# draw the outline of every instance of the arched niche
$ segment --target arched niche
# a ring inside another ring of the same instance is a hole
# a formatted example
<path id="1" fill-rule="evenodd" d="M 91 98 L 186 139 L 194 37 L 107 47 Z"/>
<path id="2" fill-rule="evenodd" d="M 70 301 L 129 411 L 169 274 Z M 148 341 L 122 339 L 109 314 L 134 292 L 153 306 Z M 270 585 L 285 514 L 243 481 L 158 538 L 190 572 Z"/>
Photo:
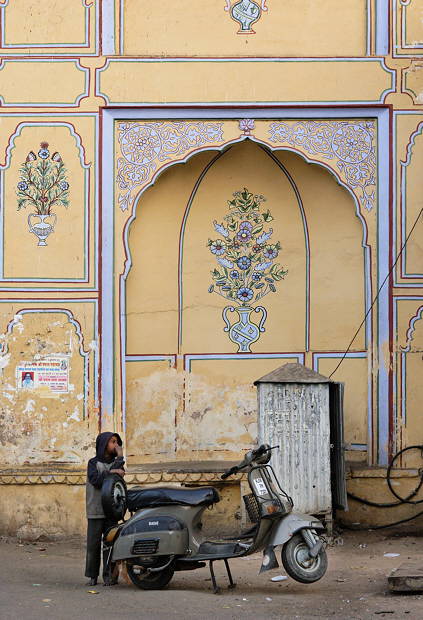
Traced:
<path id="1" fill-rule="evenodd" d="M 182 166 L 174 166 L 162 174 L 156 184 L 142 195 L 128 237 L 130 268 L 125 283 L 126 430 L 129 453 L 135 461 L 143 452 L 145 461 L 163 457 L 172 460 L 176 453 L 187 458 L 199 455 L 210 459 L 217 449 L 232 454 L 254 442 L 256 430 L 256 396 L 251 384 L 255 379 L 288 360 L 312 363 L 313 354 L 329 355 L 344 350 L 365 312 L 370 283 L 366 278 L 368 261 L 365 225 L 357 215 L 351 195 L 321 166 L 311 165 L 298 155 L 288 151 L 272 151 L 251 141 L 244 141 L 221 152 L 209 151 L 198 154 Z M 270 212 L 274 219 L 263 230 L 273 229 L 272 240 L 281 244 L 277 261 L 289 272 L 262 301 L 267 313 L 265 328 L 248 352 L 242 353 L 224 330 L 222 311 L 229 301 L 209 291 L 217 258 L 206 244 L 220 235 L 213 224 L 223 225 L 233 193 L 244 188 L 266 198 L 261 209 Z M 344 374 L 353 388 L 347 396 L 347 439 L 363 443 L 367 442 L 367 377 L 366 338 L 363 332 L 355 342 L 352 353 L 359 351 L 361 356 L 346 359 Z"/>

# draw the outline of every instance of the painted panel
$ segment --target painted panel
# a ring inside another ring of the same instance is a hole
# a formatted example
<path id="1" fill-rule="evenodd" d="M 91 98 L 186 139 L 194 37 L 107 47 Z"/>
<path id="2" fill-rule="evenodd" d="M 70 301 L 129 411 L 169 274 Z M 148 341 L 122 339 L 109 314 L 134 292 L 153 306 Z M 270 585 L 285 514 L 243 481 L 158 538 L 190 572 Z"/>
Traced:
<path id="1" fill-rule="evenodd" d="M 46 107 L 50 106 L 59 107 L 78 107 L 81 99 L 88 95 L 89 85 L 89 70 L 81 66 L 77 60 L 19 60 L 6 58 L 2 60 L 0 67 L 0 101 L 2 106 L 7 107 L 17 106 L 22 107 Z M 21 88 L 24 83 L 26 88 Z"/>
<path id="2" fill-rule="evenodd" d="M 182 349 L 191 353 L 232 352 L 270 352 L 306 350 L 308 326 L 307 299 L 307 235 L 300 195 L 296 195 L 295 180 L 290 179 L 288 171 L 256 144 L 248 142 L 231 147 L 217 160 L 201 181 L 187 213 L 183 240 L 182 289 L 182 321 L 180 338 Z"/>
<path id="3" fill-rule="evenodd" d="M 368 373 L 368 361 L 367 356 L 364 352 L 352 354 L 345 359 L 336 374 L 336 381 L 345 383 L 344 402 L 344 435 L 347 449 L 366 451 L 371 451 L 371 439 L 372 435 L 371 418 L 371 409 L 368 402 L 369 395 L 371 399 L 371 388 L 368 384 L 369 380 Z M 316 362 L 315 370 L 325 376 L 329 376 L 333 371 L 340 358 L 332 354 L 321 355 L 315 354 Z"/>
<path id="4" fill-rule="evenodd" d="M 257 441 L 257 390 L 252 384 L 258 378 L 284 363 L 299 360 L 295 357 L 281 357 L 240 356 L 236 359 L 203 360 L 199 358 L 191 361 L 191 371 L 186 378 L 186 396 L 184 402 L 184 409 L 178 417 L 178 452 L 182 458 L 194 458 L 196 451 L 201 451 L 203 458 L 216 458 L 216 451 L 225 452 L 228 459 L 237 457 L 240 450 L 247 449 Z"/>
<path id="5" fill-rule="evenodd" d="M 3 300 L 0 309 L 3 327 L 2 346 L 0 357 L 2 372 L 0 379 L 2 385 L 1 394 L 2 435 L 0 443 L 0 452 L 3 460 L 12 466 L 30 464 L 58 462 L 72 464 L 83 464 L 86 460 L 86 451 L 91 445 L 98 421 L 97 417 L 93 415 L 97 397 L 97 359 L 95 342 L 97 338 L 96 309 L 94 304 L 74 303 L 57 300 L 56 308 L 27 300 L 19 302 Z M 53 389 L 51 381 L 35 381 L 31 371 L 21 371 L 25 365 L 42 362 L 44 379 L 53 359 L 61 359 L 62 368 L 69 372 L 69 383 L 66 391 Z"/>
<path id="6" fill-rule="evenodd" d="M 404 69 L 402 78 L 403 84 L 403 91 L 410 95 L 415 105 L 423 103 L 423 66 L 421 60 L 412 60 L 408 68 Z"/>
<path id="7" fill-rule="evenodd" d="M 16 55 L 34 53 L 38 55 L 91 55 L 96 53 L 97 47 L 96 39 L 98 14 L 96 16 L 96 0 L 51 0 L 47 3 L 36 0 L 4 0 L 0 8 L 1 32 L 0 48 L 3 55 Z"/>
<path id="8" fill-rule="evenodd" d="M 179 260 L 180 232 L 185 210 L 193 187 L 204 168 L 214 157 L 215 153 L 201 153 L 186 165 L 165 172 L 158 183 L 143 195 L 137 210 L 138 216 L 131 226 L 129 234 L 129 243 L 133 265 L 127 278 L 127 354 L 142 354 L 173 353 L 178 351 L 178 310 Z M 207 283 L 203 281 L 203 287 L 207 291 Z M 156 217 L 159 204 L 160 218 Z"/>
<path id="9" fill-rule="evenodd" d="M 150 360 L 147 357 L 126 362 L 126 373 L 128 392 L 126 423 L 126 452 L 129 463 L 157 462 L 175 459 L 175 449 L 176 431 L 175 424 L 177 411 L 180 407 L 180 402 L 184 378 L 182 374 L 171 368 L 168 360 Z"/>
<path id="10" fill-rule="evenodd" d="M 176 60 L 109 59 L 98 71 L 97 95 L 104 96 L 108 104 L 127 105 L 138 105 L 172 103 L 200 104 L 217 103 L 333 103 L 371 103 L 383 102 L 385 96 L 395 88 L 395 72 L 387 68 L 382 59 L 329 59 L 325 61 L 253 60 L 238 61 L 234 60 L 197 61 L 180 59 Z"/>
<path id="11" fill-rule="evenodd" d="M 423 436 L 421 420 L 421 405 L 423 397 L 423 384 L 421 379 L 423 366 L 423 296 L 403 296 L 395 299 L 394 310 L 395 331 L 396 335 L 395 358 L 395 371 L 396 429 L 396 436 L 398 449 L 410 445 L 422 444 Z M 419 467 L 420 455 L 411 453 L 407 455 L 403 465 L 410 467 Z"/>
<path id="12" fill-rule="evenodd" d="M 327 0 L 311 3 L 307 0 L 298 0 L 294 2 L 282 2 L 278 0 L 227 0 L 223 2 L 194 3 L 190 0 L 181 0 L 169 10 L 164 11 L 161 3 L 146 3 L 141 12 L 138 0 L 125 0 L 121 5 L 121 21 L 123 28 L 123 52 L 128 55 L 155 56 L 213 56 L 217 54 L 221 56 L 356 56 L 365 55 L 371 19 L 371 2 L 366 0 Z"/>
<path id="13" fill-rule="evenodd" d="M 95 133 L 95 120 L 86 117 L 78 119 L 77 128 L 84 133 L 84 144 L 71 118 L 46 121 L 40 117 L 17 123 L 18 118 L 11 116 L 4 120 L 4 130 L 8 126 L 16 128 L 5 145 L 5 164 L 1 166 L 2 187 L 1 200 L 2 234 L 0 276 L 4 282 L 11 286 L 23 283 L 42 286 L 41 282 L 93 283 L 96 233 L 95 228 L 95 170 L 93 164 Z"/>
<path id="14" fill-rule="evenodd" d="M 422 219 L 417 220 L 422 206 L 420 198 L 421 192 L 421 171 L 423 164 L 423 114 L 401 112 L 396 114 L 396 155 L 397 159 L 395 248 L 396 256 L 402 251 L 395 271 L 396 282 L 399 286 L 418 287 L 422 285 L 423 271 L 423 249 L 422 242 L 423 226 Z"/>
<path id="15" fill-rule="evenodd" d="M 423 4 L 422 0 L 393 0 L 393 22 L 394 50 L 394 56 L 423 56 Z"/>
<path id="16" fill-rule="evenodd" d="M 366 268 L 368 262 L 365 252 L 369 227 L 366 220 L 359 216 L 349 192 L 333 182 L 333 177 L 328 171 L 318 166 L 310 166 L 301 158 L 291 153 L 277 152 L 277 158 L 282 159 L 297 183 L 306 214 L 309 237 L 310 257 L 309 295 L 310 333 L 310 348 L 315 351 L 334 350 L 342 349 L 347 345 L 346 334 L 353 334 L 365 313 L 366 301 L 366 287 L 370 288 L 369 274 Z M 365 330 L 361 330 L 354 343 L 353 350 L 366 348 L 366 337 Z M 328 209 L 327 205 L 337 205 Z"/>

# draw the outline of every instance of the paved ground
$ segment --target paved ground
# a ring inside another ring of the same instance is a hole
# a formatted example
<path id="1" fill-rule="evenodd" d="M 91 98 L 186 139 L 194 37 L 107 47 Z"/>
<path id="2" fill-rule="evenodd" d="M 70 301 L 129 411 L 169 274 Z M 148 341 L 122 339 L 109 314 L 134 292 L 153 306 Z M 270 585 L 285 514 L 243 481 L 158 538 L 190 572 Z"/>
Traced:
<path id="1" fill-rule="evenodd" d="M 395 536 L 371 532 L 345 532 L 342 536 L 342 544 L 328 548 L 329 568 L 325 578 L 312 585 L 303 585 L 290 579 L 277 583 L 271 582 L 271 577 L 284 574 L 283 569 L 257 575 L 261 560 L 259 554 L 247 559 L 239 559 L 231 563 L 233 573 L 238 585 L 235 591 L 224 589 L 221 595 L 213 595 L 207 569 L 176 574 L 167 589 L 162 591 L 144 592 L 125 582 L 111 588 L 89 588 L 83 576 L 84 550 L 81 542 L 22 544 L 12 540 L 3 540 L 0 544 L 0 620 L 42 619 L 61 620 L 85 618 L 96 620 L 147 618 L 157 620 L 205 618 L 225 619 L 311 618 L 315 619 L 332 618 L 365 619 L 372 618 L 423 618 L 423 594 L 393 595 L 387 592 L 387 576 L 392 568 L 409 559 L 423 561 L 423 538 Z M 224 586 L 223 564 L 216 569 L 219 582 Z M 385 557 L 384 553 L 400 553 L 395 557 Z"/>

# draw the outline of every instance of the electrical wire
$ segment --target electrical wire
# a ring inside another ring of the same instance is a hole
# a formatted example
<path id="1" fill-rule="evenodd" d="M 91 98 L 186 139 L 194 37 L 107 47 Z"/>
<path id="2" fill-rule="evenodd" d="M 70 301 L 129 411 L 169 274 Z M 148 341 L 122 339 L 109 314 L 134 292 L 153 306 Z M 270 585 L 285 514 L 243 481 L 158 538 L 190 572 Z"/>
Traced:
<path id="1" fill-rule="evenodd" d="M 394 269 L 406 246 L 417 224 L 419 219 L 423 212 L 423 207 L 419 213 L 402 246 L 395 260 L 382 283 L 379 288 L 376 295 L 373 300 L 362 321 L 355 333 L 349 344 L 342 357 L 335 368 L 329 376 L 329 380 L 333 376 L 340 366 L 346 357 L 354 341 L 365 323 L 368 316 L 372 310 L 375 304 L 379 297 L 381 291 L 386 282 Z"/>
<path id="2" fill-rule="evenodd" d="M 421 451 L 421 455 L 423 459 L 423 445 L 414 445 L 412 446 L 408 446 L 397 452 L 391 460 L 387 469 L 386 479 L 391 492 L 398 500 L 397 502 L 387 503 L 379 503 L 359 497 L 351 493 L 348 493 L 348 497 L 366 505 L 379 508 L 388 508 L 406 504 L 416 505 L 423 503 L 423 499 L 412 501 L 412 498 L 415 497 L 422 487 L 423 485 L 423 468 L 419 470 L 420 476 L 420 482 L 410 494 L 404 498 L 399 495 L 393 488 L 391 481 L 391 472 L 396 461 L 402 454 L 410 450 L 417 449 Z M 415 519 L 423 514 L 423 510 L 412 516 L 387 524 L 369 527 L 356 527 L 344 524 L 341 526 L 346 529 L 357 530 L 369 529 L 373 530 L 378 529 L 382 529 L 399 525 Z"/>
<path id="3" fill-rule="evenodd" d="M 420 470 L 420 481 L 416 488 L 407 496 L 404 498 L 399 495 L 393 488 L 391 480 L 391 471 L 396 460 L 405 452 L 413 449 L 417 449 L 421 450 L 423 459 L 423 445 L 415 445 L 413 446 L 409 446 L 401 450 L 395 454 L 388 466 L 386 477 L 388 486 L 391 492 L 399 501 L 384 503 L 374 502 L 357 496 L 351 493 L 347 493 L 349 497 L 359 502 L 373 507 L 386 508 L 395 507 L 406 503 L 415 505 L 423 503 L 423 499 L 415 501 L 410 500 L 417 495 L 423 485 L 423 469 Z"/>

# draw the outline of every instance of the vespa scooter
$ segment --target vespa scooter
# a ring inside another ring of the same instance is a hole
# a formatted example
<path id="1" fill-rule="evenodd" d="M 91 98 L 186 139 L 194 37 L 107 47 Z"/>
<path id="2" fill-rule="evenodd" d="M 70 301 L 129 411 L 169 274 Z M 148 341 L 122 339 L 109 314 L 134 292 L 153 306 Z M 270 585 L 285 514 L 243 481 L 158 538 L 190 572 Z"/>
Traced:
<path id="1" fill-rule="evenodd" d="M 225 479 L 239 472 L 247 472 L 251 493 L 243 497 L 250 520 L 254 525 L 250 530 L 237 537 L 215 541 L 205 537 L 202 532 L 202 515 L 205 509 L 220 500 L 219 495 L 214 487 L 186 488 L 167 488 L 127 489 L 124 480 L 116 474 L 112 474 L 105 479 L 102 489 L 102 501 L 106 516 L 116 521 L 123 519 L 126 509 L 134 513 L 128 520 L 113 527 L 106 533 L 105 540 L 108 562 L 125 561 L 129 577 L 136 587 L 146 590 L 165 588 L 176 571 L 191 570 L 209 565 L 214 593 L 219 593 L 213 567 L 215 561 L 221 560 L 225 563 L 230 588 L 235 587 L 229 566 L 228 560 L 247 556 L 260 550 L 264 552 L 260 573 L 279 566 L 275 553 L 275 547 L 282 546 L 281 557 L 284 568 L 291 577 L 302 583 L 312 583 L 322 578 L 327 568 L 327 558 L 324 539 L 321 535 L 324 530 L 323 524 L 313 516 L 293 512 L 293 501 L 281 487 L 269 462 L 273 448 L 264 444 L 248 452 L 242 462 L 223 473 L 220 478 Z"/>

